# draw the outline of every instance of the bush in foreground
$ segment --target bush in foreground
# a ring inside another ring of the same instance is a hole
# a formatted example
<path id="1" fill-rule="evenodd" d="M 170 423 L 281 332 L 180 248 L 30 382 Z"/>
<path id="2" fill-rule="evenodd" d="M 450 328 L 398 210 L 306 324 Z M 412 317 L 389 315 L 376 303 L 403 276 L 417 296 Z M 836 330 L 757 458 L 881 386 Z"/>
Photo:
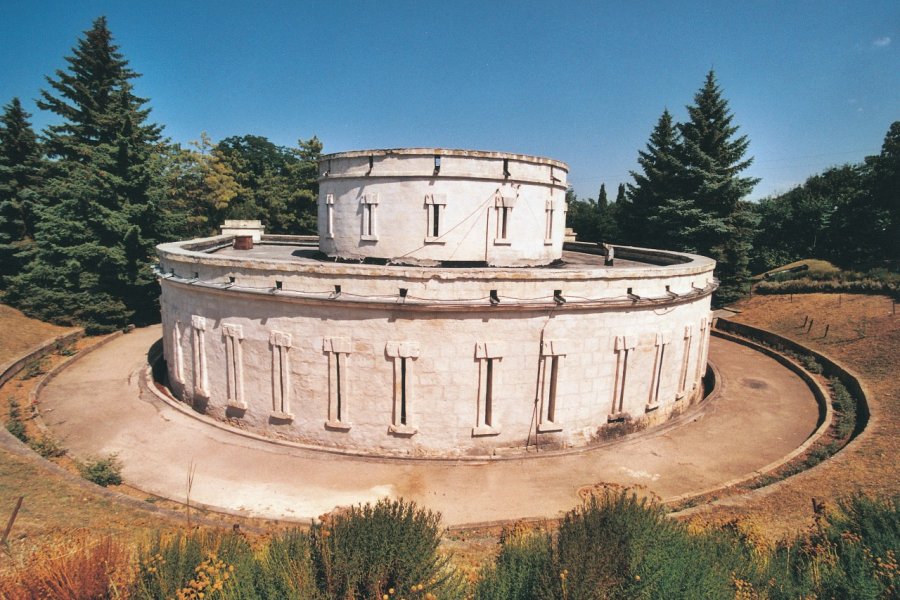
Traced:
<path id="1" fill-rule="evenodd" d="M 792 541 L 775 546 L 765 542 L 751 523 L 740 521 L 703 528 L 669 519 L 660 506 L 621 492 L 591 499 L 567 514 L 555 535 L 518 526 L 502 533 L 498 557 L 482 569 L 480 579 L 467 591 L 456 571 L 438 551 L 440 535 L 438 516 L 407 502 L 386 500 L 333 515 L 309 531 L 291 530 L 250 541 L 238 532 L 197 530 L 157 536 L 140 548 L 133 562 L 126 548 L 108 537 L 92 540 L 82 534 L 60 545 L 41 548 L 18 569 L 0 572 L 0 598 L 13 600 L 39 598 L 235 599 L 344 600 L 358 599 L 425 600 L 436 598 L 490 600 L 629 598 L 668 599 L 700 598 L 793 600 L 799 598 L 881 599 L 899 597 L 897 550 L 900 545 L 900 503 L 855 496 L 840 502 L 833 512 L 817 507 L 815 527 Z"/>
<path id="2" fill-rule="evenodd" d="M 449 558 L 440 554 L 440 515 L 401 500 L 382 500 L 373 505 L 358 506 L 336 514 L 311 529 L 312 556 L 319 589 L 331 598 L 382 598 L 386 593 L 389 597 L 460 598 L 463 592 L 463 581 L 449 565 Z"/>
<path id="3" fill-rule="evenodd" d="M 122 466 L 115 454 L 102 458 L 89 459 L 78 465 L 79 471 L 83 478 L 102 487 L 107 487 L 110 485 L 120 485 L 122 482 L 121 472 Z"/>
<path id="4" fill-rule="evenodd" d="M 123 543 L 109 536 L 93 539 L 81 532 L 62 543 L 45 545 L 37 549 L 22 568 L 9 575 L 0 578 L 0 598 L 11 600 L 66 599 L 81 599 L 102 600 L 127 597 L 132 574 L 129 551 Z"/>

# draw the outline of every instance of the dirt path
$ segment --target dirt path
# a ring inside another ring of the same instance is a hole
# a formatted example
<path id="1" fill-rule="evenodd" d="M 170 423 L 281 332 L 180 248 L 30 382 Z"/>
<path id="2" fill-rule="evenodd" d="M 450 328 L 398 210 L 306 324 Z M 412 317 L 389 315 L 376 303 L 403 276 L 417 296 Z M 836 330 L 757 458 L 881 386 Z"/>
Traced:
<path id="1" fill-rule="evenodd" d="M 161 335 L 158 326 L 129 333 L 89 355 L 59 375 L 41 394 L 41 409 L 46 423 L 76 457 L 118 452 L 128 482 L 149 492 L 184 501 L 188 468 L 195 464 L 196 471 L 191 500 L 259 517 L 308 519 L 338 506 L 374 500 L 385 495 L 401 496 L 443 513 L 445 525 L 529 517 L 552 517 L 573 508 L 579 487 L 601 482 L 645 485 L 664 498 L 704 489 L 764 466 L 800 445 L 816 426 L 817 408 L 811 392 L 797 376 L 766 356 L 727 341 L 713 338 L 709 355 L 721 371 L 725 394 L 685 425 L 580 454 L 482 464 L 368 460 L 297 449 L 248 438 L 213 427 L 176 410 L 139 389 L 139 372 L 146 364 L 147 350 Z"/>

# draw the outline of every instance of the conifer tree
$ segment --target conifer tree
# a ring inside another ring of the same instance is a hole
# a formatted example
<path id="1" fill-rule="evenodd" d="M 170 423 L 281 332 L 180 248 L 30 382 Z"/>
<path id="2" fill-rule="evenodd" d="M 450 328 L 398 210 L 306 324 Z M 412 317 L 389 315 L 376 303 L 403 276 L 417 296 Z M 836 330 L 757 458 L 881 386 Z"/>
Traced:
<path id="1" fill-rule="evenodd" d="M 32 247 L 35 224 L 35 207 L 38 201 L 42 177 L 43 163 L 39 144 L 28 120 L 31 115 L 24 110 L 18 98 L 13 98 L 0 117 L 0 289 L 5 288 L 5 279 L 19 272 L 26 262 Z"/>
<path id="2" fill-rule="evenodd" d="M 62 121 L 45 129 L 47 155 L 55 159 L 51 164 L 35 233 L 36 251 L 25 272 L 11 280 L 8 297 L 27 313 L 44 319 L 83 324 L 90 331 L 110 331 L 131 321 L 142 323 L 159 318 L 155 306 L 158 291 L 149 267 L 157 234 L 154 224 L 158 198 L 153 170 L 154 156 L 159 150 L 160 127 L 148 122 L 149 109 L 144 108 L 145 100 L 134 95 L 130 81 L 138 77 L 113 42 L 104 17 L 100 17 L 78 42 L 71 56 L 65 58 L 69 67 L 46 79 L 51 89 L 42 91 L 39 107 L 56 114 Z"/>
<path id="3" fill-rule="evenodd" d="M 318 171 L 318 160 L 322 157 L 323 144 L 315 135 L 313 137 L 307 140 L 299 140 L 296 152 L 298 162 L 293 164 L 290 168 L 295 187 L 292 199 L 293 204 L 300 215 L 298 222 L 298 233 L 315 233 L 317 229 Z"/>
<path id="4" fill-rule="evenodd" d="M 900 258 L 900 121 L 894 121 L 885 136 L 880 154 L 866 158 L 866 163 L 871 171 L 870 187 L 871 201 L 867 226 L 862 230 L 868 241 L 860 244 L 863 248 L 861 259 L 872 261 L 888 259 L 896 266 Z"/>
<path id="5" fill-rule="evenodd" d="M 658 216 L 660 209 L 667 200 L 680 198 L 682 167 L 677 155 L 680 142 L 679 134 L 671 114 L 665 109 L 651 134 L 645 150 L 639 151 L 638 162 L 643 172 L 630 171 L 634 182 L 627 185 L 628 190 L 627 194 L 628 204 L 622 206 L 620 228 L 628 244 L 641 246 L 664 246 L 665 225 L 656 220 L 651 221 L 651 217 Z"/>
<path id="6" fill-rule="evenodd" d="M 702 216 L 690 237 L 689 248 L 717 259 L 717 274 L 720 280 L 720 289 L 717 296 L 719 302 L 732 301 L 745 293 L 749 280 L 749 256 L 755 224 L 754 213 L 739 206 L 739 202 L 751 192 L 759 179 L 738 176 L 752 163 L 752 158 L 744 158 L 749 144 L 747 136 L 734 137 L 739 128 L 731 123 L 733 118 L 712 70 L 707 75 L 704 85 L 694 97 L 694 105 L 687 106 L 689 121 L 679 125 L 681 141 L 678 147 L 679 160 L 681 164 L 680 199 L 701 212 Z"/>
<path id="7" fill-rule="evenodd" d="M 621 183 L 618 185 L 617 194 L 615 200 L 615 202 L 619 207 L 623 206 L 626 201 L 626 189 L 625 184 Z"/>
<path id="8" fill-rule="evenodd" d="M 602 210 L 604 208 L 608 205 L 608 197 L 604 183 L 602 183 L 598 194 L 597 206 L 598 204 L 598 210 Z"/>

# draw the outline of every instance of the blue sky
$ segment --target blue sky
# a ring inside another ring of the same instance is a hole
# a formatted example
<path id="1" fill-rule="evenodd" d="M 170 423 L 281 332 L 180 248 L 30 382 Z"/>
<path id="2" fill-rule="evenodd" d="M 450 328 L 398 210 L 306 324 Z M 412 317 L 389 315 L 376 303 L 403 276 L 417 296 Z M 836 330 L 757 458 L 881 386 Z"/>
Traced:
<path id="1" fill-rule="evenodd" d="M 710 68 L 714 69 L 742 133 L 749 136 L 755 162 L 747 174 L 761 178 L 752 199 L 787 190 L 815 172 L 878 152 L 889 125 L 900 118 L 900 3 L 895 0 L 852 2 L 649 2 L 353 1 L 77 1 L 53 2 L 0 0 L 0 104 L 20 96 L 38 129 L 55 119 L 33 106 L 46 76 L 67 65 L 63 59 L 95 17 L 104 14 L 122 51 L 142 77 L 136 83 L 137 92 L 150 99 L 153 117 L 173 140 L 187 143 L 206 130 L 215 141 L 230 135 L 259 134 L 285 146 L 317 134 L 327 151 L 414 146 L 500 150 L 552 157 L 570 164 L 570 180 L 579 196 L 595 197 L 602 181 L 613 196 L 618 183 L 625 181 L 662 110 L 667 107 L 679 121 Z"/>

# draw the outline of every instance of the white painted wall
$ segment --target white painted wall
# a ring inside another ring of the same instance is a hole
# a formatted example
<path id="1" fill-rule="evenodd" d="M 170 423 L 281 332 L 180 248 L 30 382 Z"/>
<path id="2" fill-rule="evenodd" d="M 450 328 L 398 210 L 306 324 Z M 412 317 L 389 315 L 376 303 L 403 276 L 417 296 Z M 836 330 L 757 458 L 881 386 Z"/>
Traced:
<path id="1" fill-rule="evenodd" d="M 161 280 L 165 352 L 171 379 L 182 371 L 183 383 L 173 382 L 173 389 L 188 401 L 193 394 L 194 346 L 190 323 L 195 315 L 206 318 L 204 338 L 210 414 L 238 418 L 244 427 L 302 442 L 370 453 L 428 455 L 485 454 L 534 442 L 536 399 L 539 410 L 546 395 L 538 391 L 543 339 L 559 355 L 555 424 L 561 430 L 540 434 L 541 445 L 579 446 L 588 444 L 607 424 L 615 391 L 617 337 L 627 336 L 633 345 L 627 365 L 623 411 L 643 427 L 657 423 L 698 398 L 702 368 L 697 369 L 709 339 L 700 329 L 708 322 L 713 262 L 696 256 L 684 264 L 627 268 L 541 269 L 458 269 L 445 271 L 424 267 L 396 267 L 259 260 L 252 255 L 227 256 L 184 250 L 181 243 L 160 246 L 162 272 L 174 271 L 178 277 Z M 391 434 L 395 370 L 389 342 L 413 342 L 419 356 L 408 358 L 410 391 L 408 424 L 418 432 L 411 436 Z M 273 394 L 272 331 L 290 334 L 290 386 L 292 422 L 271 421 Z M 328 338 L 348 339 L 350 352 L 344 359 L 346 430 L 327 428 L 329 395 L 329 354 L 323 349 Z M 225 325 L 240 325 L 245 411 L 228 411 Z M 472 435 L 479 422 L 479 342 L 494 356 L 493 424 L 497 435 Z M 662 365 L 658 408 L 648 412 L 659 335 L 668 341 Z M 687 326 L 692 330 L 685 399 L 678 400 Z M 314 292 L 332 290 L 335 282 L 342 283 L 342 297 L 334 301 Z M 176 322 L 181 330 L 181 369 L 177 365 L 174 331 Z M 569 301 L 559 307 L 550 300 L 553 289 L 563 289 Z M 485 299 L 491 289 L 500 289 L 501 305 L 492 308 Z M 398 304 L 398 287 L 407 287 L 414 298 Z M 229 289 L 205 286 L 221 285 L 231 273 L 237 284 Z M 644 299 L 631 301 L 623 293 L 628 287 Z M 281 292 L 268 293 L 276 278 L 283 281 Z M 475 303 L 445 302 L 462 298 L 481 298 Z M 201 283 L 184 283 L 197 271 Z M 683 296 L 672 299 L 665 286 Z"/>
<path id="2" fill-rule="evenodd" d="M 326 156 L 320 162 L 320 193 L 318 217 L 321 250 L 328 255 L 345 259 L 378 258 L 409 264 L 433 264 L 440 261 L 479 262 L 497 266 L 523 266 L 548 264 L 561 257 L 565 218 L 566 164 L 548 159 L 513 154 L 433 149 L 403 149 L 343 153 Z M 436 203 L 440 208 L 439 235 L 435 236 L 429 215 Z M 374 211 L 375 225 L 371 233 L 367 228 L 368 211 Z M 502 211 L 507 209 L 505 238 L 501 231 Z M 440 156 L 440 171 L 435 175 L 435 156 Z"/>

